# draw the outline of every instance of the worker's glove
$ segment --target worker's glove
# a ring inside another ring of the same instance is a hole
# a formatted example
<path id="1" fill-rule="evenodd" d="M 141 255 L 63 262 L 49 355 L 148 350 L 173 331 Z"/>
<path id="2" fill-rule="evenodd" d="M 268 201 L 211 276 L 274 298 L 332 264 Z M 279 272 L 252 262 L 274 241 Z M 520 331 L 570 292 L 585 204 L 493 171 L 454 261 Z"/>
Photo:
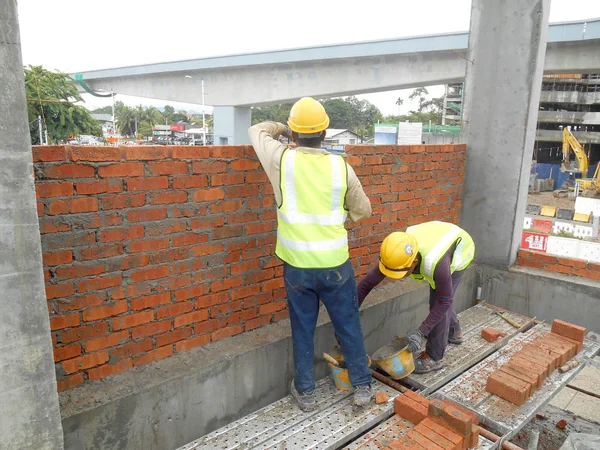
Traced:
<path id="1" fill-rule="evenodd" d="M 407 338 L 407 346 L 409 351 L 414 354 L 420 350 L 424 334 L 418 329 L 414 330 L 408 331 Z"/>

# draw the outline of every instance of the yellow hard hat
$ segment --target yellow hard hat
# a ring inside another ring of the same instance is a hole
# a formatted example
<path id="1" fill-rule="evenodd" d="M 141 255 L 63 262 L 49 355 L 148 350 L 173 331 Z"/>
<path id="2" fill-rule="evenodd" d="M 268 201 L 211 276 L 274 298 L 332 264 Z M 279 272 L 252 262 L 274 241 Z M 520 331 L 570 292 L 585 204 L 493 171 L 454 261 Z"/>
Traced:
<path id="1" fill-rule="evenodd" d="M 415 237 L 409 234 L 402 232 L 392 232 L 382 242 L 380 251 L 379 268 L 382 273 L 388 277 L 396 279 L 400 279 L 406 276 L 408 268 L 412 265 L 418 253 L 418 243 Z"/>
<path id="2" fill-rule="evenodd" d="M 303 97 L 295 103 L 291 109 L 288 121 L 288 125 L 292 131 L 301 134 L 314 134 L 322 131 L 328 128 L 330 121 L 328 116 L 322 104 L 310 97 Z"/>

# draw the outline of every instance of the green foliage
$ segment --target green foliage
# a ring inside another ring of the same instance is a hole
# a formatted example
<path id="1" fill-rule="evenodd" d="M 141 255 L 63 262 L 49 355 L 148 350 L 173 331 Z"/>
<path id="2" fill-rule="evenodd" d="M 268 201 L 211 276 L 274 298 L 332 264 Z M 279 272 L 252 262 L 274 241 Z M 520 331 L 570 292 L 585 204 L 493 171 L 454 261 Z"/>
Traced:
<path id="1" fill-rule="evenodd" d="M 102 136 L 102 129 L 100 123 L 91 117 L 90 113 L 85 107 L 74 104 L 83 101 L 69 75 L 64 73 L 48 71 L 40 66 L 30 66 L 24 68 L 25 86 L 27 101 L 28 116 L 30 124 L 30 131 L 32 144 L 39 144 L 38 114 L 43 118 L 50 142 L 67 141 L 70 135 L 78 135 L 82 134 Z"/>
<path id="2" fill-rule="evenodd" d="M 427 126 L 431 122 L 432 125 L 440 125 L 441 123 L 443 108 L 443 96 L 429 99 L 427 97 L 429 94 L 426 88 L 422 87 L 413 90 L 409 96 L 410 100 L 418 99 L 419 105 L 417 111 L 411 110 L 408 114 L 402 115 L 391 115 L 383 118 L 383 123 L 416 122 L 420 122 Z M 396 102 L 397 106 L 403 104 L 403 99 L 399 97 Z"/>
<path id="3" fill-rule="evenodd" d="M 92 113 L 95 114 L 112 114 L 112 106 L 108 105 L 110 106 L 106 106 L 92 110 Z"/>
<path id="4" fill-rule="evenodd" d="M 271 105 L 256 107 L 252 108 L 252 125 L 266 121 L 273 121 L 283 123 L 287 123 L 292 104 L 279 104 L 275 105 Z"/>

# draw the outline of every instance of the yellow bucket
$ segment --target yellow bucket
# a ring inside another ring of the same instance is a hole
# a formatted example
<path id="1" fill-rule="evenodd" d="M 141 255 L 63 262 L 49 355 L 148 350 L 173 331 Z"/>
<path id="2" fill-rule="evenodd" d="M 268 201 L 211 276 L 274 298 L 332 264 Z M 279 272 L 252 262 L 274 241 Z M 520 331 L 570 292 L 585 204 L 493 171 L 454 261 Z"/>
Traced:
<path id="1" fill-rule="evenodd" d="M 350 381 L 348 369 L 345 367 L 339 367 L 332 364 L 328 362 L 329 367 L 335 384 L 338 389 L 345 391 L 350 391 L 354 389 Z M 338 363 L 342 363 L 344 360 L 340 350 L 337 345 L 330 350 L 329 355 L 333 357 Z M 371 359 L 367 354 L 367 361 L 369 368 L 371 365 Z"/>
<path id="2" fill-rule="evenodd" d="M 415 370 L 414 359 L 412 353 L 408 351 L 407 346 L 405 342 L 405 338 L 397 338 L 391 343 L 377 350 L 373 355 L 373 362 L 388 374 L 392 379 L 397 380 L 404 378 L 411 374 Z"/>

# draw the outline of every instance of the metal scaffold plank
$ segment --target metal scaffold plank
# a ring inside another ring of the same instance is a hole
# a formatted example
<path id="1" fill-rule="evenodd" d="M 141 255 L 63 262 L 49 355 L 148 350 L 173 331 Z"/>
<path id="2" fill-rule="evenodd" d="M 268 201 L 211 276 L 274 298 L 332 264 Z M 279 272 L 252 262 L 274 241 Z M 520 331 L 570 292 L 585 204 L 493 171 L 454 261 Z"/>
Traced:
<path id="1" fill-rule="evenodd" d="M 315 411 L 305 413 L 300 410 L 295 401 L 290 395 L 247 416 L 182 447 L 178 450 L 221 449 L 333 449 L 339 448 L 360 434 L 389 417 L 393 410 L 393 399 L 400 393 L 374 379 L 373 387 L 375 392 L 387 392 L 389 399 L 388 403 L 379 405 L 372 403 L 368 408 L 357 408 L 352 405 L 353 392 L 339 391 L 329 377 L 318 382 L 316 392 L 318 406 Z"/>
<path id="2" fill-rule="evenodd" d="M 419 390 L 422 395 L 427 395 L 444 385 L 507 343 L 510 339 L 533 323 L 533 319 L 509 311 L 504 315 L 520 323 L 521 327 L 517 329 L 511 325 L 497 314 L 500 310 L 490 305 L 480 303 L 458 314 L 465 341 L 460 345 L 448 345 L 443 359 L 444 368 L 438 371 L 422 374 L 412 374 L 404 380 L 409 384 Z M 481 337 L 481 329 L 490 327 L 506 333 L 506 336 L 492 344 Z"/>

